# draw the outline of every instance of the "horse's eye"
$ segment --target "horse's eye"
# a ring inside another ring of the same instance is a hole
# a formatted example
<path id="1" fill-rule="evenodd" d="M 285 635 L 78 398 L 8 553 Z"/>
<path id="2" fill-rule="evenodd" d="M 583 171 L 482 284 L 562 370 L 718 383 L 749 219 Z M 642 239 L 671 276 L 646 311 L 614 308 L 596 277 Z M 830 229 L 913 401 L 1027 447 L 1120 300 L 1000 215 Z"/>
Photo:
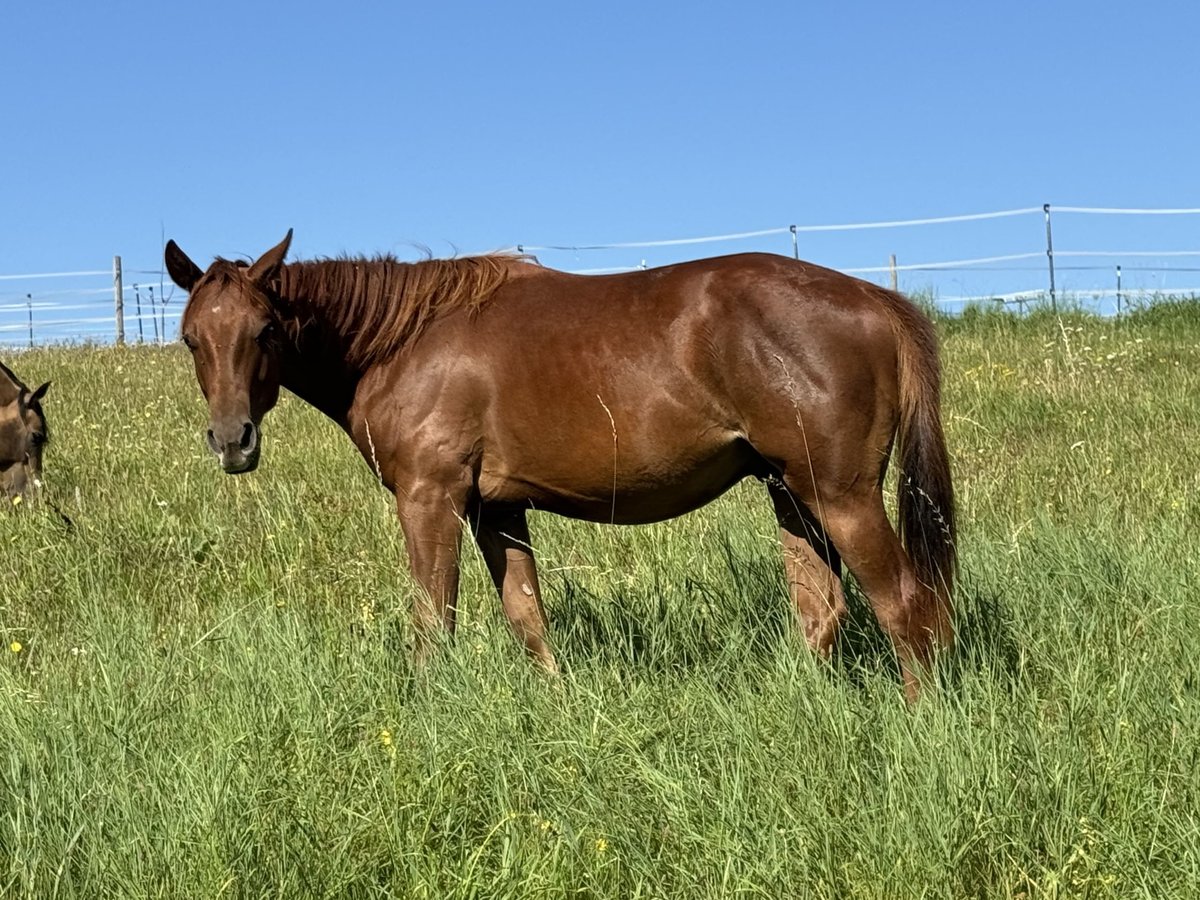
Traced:
<path id="1" fill-rule="evenodd" d="M 30 439 L 31 443 L 34 447 L 38 447 L 44 445 L 48 442 L 48 438 L 47 433 L 36 431 L 30 434 Z"/>
<path id="2" fill-rule="evenodd" d="M 265 346 L 268 342 L 272 340 L 275 334 L 275 327 L 273 322 L 267 322 L 262 328 L 256 338 L 257 343 L 261 346 Z"/>
<path id="3" fill-rule="evenodd" d="M 182 334 L 181 339 L 184 344 L 189 350 L 194 352 L 197 348 L 197 344 L 194 338 L 188 334 Z"/>

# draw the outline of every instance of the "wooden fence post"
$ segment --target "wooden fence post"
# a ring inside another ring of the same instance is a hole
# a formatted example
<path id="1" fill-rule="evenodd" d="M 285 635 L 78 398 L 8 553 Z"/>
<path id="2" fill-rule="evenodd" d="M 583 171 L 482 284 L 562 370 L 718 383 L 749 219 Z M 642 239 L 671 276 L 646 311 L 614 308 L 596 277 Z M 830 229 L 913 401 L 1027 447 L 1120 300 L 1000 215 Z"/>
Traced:
<path id="1" fill-rule="evenodd" d="M 1057 312 L 1055 280 L 1054 259 L 1051 226 L 1051 205 L 1047 202 L 1043 207 L 1045 219 L 1046 241 L 1046 250 L 1048 262 L 1049 280 L 1049 290 L 1052 308 L 1052 312 Z"/>
<path id="2" fill-rule="evenodd" d="M 113 259 L 113 275 L 116 333 L 116 340 L 118 345 L 125 344 L 125 334 L 123 308 L 123 293 L 121 256 L 115 255 Z"/>

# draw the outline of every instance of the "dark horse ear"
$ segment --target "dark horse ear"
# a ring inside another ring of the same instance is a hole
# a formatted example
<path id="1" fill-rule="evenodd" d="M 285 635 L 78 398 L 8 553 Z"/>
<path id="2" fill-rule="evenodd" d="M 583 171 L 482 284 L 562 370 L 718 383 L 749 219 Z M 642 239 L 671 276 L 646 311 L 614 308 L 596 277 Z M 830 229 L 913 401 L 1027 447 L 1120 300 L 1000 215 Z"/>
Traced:
<path id="1" fill-rule="evenodd" d="M 6 405 L 15 401 L 26 388 L 20 380 L 7 366 L 0 362 L 0 405 Z"/>
<path id="2" fill-rule="evenodd" d="M 35 390 L 31 392 L 25 387 L 21 388 L 18 398 L 18 405 L 19 413 L 23 416 L 35 404 L 39 403 L 44 397 L 51 383 L 47 381 Z"/>
<path id="3" fill-rule="evenodd" d="M 173 240 L 168 240 L 165 249 L 164 256 L 167 270 L 173 282 L 181 288 L 189 293 L 203 274 L 202 270 L 185 254 Z"/>
<path id="4" fill-rule="evenodd" d="M 274 247 L 267 251 L 252 264 L 248 272 L 249 279 L 257 286 L 264 287 L 275 277 L 287 254 L 292 238 L 293 230 L 289 229 L 284 239 Z"/>

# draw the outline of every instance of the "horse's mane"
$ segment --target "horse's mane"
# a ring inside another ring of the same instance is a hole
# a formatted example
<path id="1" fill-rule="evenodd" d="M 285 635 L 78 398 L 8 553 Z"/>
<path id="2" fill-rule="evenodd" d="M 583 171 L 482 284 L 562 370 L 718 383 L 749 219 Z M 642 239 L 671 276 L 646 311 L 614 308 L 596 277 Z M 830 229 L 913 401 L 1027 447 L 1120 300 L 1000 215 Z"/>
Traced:
<path id="1" fill-rule="evenodd" d="M 275 288 L 281 308 L 275 309 L 295 338 L 311 326 L 332 330 L 346 341 L 347 361 L 361 369 L 382 361 L 418 338 L 432 322 L 449 313 L 461 310 L 476 312 L 488 303 L 496 289 L 517 273 L 517 267 L 532 263 L 531 257 L 503 253 L 468 257 L 403 262 L 388 254 L 369 258 L 337 258 L 300 261 L 282 266 Z M 231 280 L 244 272 L 247 263 L 218 259 L 205 275 L 205 280 Z"/>

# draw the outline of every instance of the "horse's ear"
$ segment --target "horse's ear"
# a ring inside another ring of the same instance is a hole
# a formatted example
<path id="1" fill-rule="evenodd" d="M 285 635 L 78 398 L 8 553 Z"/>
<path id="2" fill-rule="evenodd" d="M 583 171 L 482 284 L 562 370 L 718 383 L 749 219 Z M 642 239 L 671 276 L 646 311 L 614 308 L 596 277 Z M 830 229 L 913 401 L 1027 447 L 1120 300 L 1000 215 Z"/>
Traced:
<path id="1" fill-rule="evenodd" d="M 266 287 L 269 281 L 275 277 L 287 254 L 292 238 L 293 230 L 289 229 L 284 239 L 274 247 L 267 251 L 252 264 L 248 272 L 249 279 L 259 287 Z"/>
<path id="2" fill-rule="evenodd" d="M 7 366 L 0 362 L 0 405 L 6 405 L 18 399 L 25 386 Z"/>
<path id="3" fill-rule="evenodd" d="M 181 288 L 189 293 L 203 274 L 202 270 L 189 258 L 173 240 L 168 240 L 165 248 L 164 257 L 167 270 L 173 282 Z"/>
<path id="4" fill-rule="evenodd" d="M 21 416 L 24 416 L 32 405 L 40 402 L 45 395 L 50 385 L 50 382 L 45 382 L 33 392 L 22 386 L 18 395 L 18 409 Z"/>

